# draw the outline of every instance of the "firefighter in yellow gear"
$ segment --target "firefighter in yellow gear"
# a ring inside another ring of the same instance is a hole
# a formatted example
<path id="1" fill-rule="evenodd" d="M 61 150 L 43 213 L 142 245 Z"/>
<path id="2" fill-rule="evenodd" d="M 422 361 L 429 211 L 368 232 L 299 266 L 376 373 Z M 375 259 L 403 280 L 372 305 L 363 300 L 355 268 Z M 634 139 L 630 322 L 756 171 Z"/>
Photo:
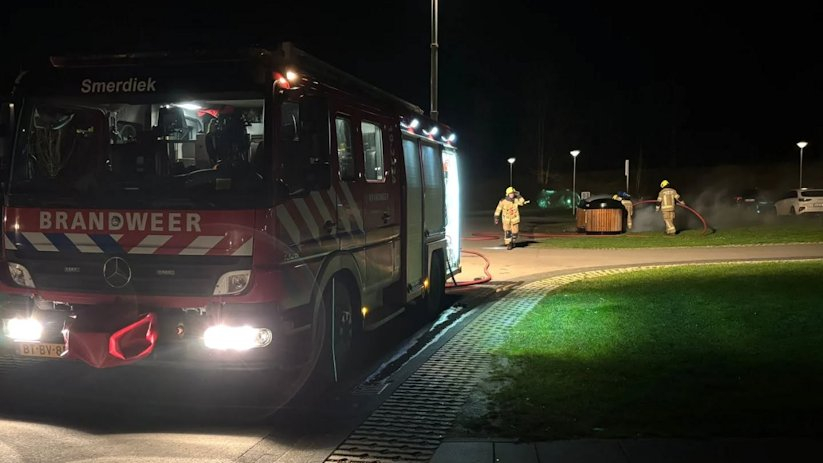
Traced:
<path id="1" fill-rule="evenodd" d="M 520 220 L 519 207 L 529 203 L 530 202 L 526 200 L 512 187 L 506 188 L 506 197 L 500 200 L 494 214 L 495 224 L 497 224 L 502 220 L 502 224 L 505 238 L 504 239 L 507 249 L 511 250 L 515 245 L 519 232 L 519 226 Z"/>
<path id="2" fill-rule="evenodd" d="M 626 229 L 631 231 L 633 224 L 632 220 L 633 212 L 633 203 L 630 196 L 625 192 L 620 192 L 612 197 L 613 199 L 621 202 L 621 203 L 627 212 Z"/>
<path id="3" fill-rule="evenodd" d="M 685 202 L 681 200 L 678 192 L 673 188 L 668 180 L 664 180 L 660 183 L 661 190 L 658 196 L 656 210 L 661 211 L 666 228 L 666 235 L 673 235 L 677 232 L 674 221 L 675 221 L 675 205 L 678 203 L 685 205 Z"/>

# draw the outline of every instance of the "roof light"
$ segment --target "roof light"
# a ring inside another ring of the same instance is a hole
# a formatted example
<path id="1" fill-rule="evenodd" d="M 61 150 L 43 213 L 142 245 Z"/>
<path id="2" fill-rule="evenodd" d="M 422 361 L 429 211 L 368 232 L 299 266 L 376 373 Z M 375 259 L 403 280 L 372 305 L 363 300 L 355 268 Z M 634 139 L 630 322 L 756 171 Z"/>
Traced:
<path id="1" fill-rule="evenodd" d="M 415 133 L 415 129 L 417 129 L 420 125 L 420 121 L 416 118 L 411 120 L 408 124 L 402 120 L 400 124 L 402 128 L 407 130 L 410 133 Z"/>
<path id="2" fill-rule="evenodd" d="M 433 126 L 428 133 L 430 135 L 435 136 L 439 133 L 439 129 L 437 126 Z"/>
<path id="3" fill-rule="evenodd" d="M 295 72 L 291 70 L 287 70 L 285 76 L 287 80 L 291 83 L 293 83 L 299 79 L 299 75 Z"/>
<path id="4" fill-rule="evenodd" d="M 287 78 L 280 73 L 278 72 L 274 72 L 273 74 L 273 78 L 275 82 L 275 86 L 285 89 L 289 89 L 290 88 L 290 84 Z"/>
<path id="5" fill-rule="evenodd" d="M 456 141 L 456 135 L 453 131 L 445 140 L 451 143 L 452 143 Z"/>

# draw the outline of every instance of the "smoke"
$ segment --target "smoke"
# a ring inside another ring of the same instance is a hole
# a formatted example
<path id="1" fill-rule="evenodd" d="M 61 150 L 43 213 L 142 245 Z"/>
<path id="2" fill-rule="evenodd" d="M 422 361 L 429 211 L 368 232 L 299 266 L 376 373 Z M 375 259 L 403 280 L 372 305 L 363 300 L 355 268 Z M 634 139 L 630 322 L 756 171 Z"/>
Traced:
<path id="1" fill-rule="evenodd" d="M 698 212 L 707 222 L 710 228 L 715 230 L 749 226 L 759 224 L 770 223 L 776 220 L 771 203 L 760 206 L 760 214 L 753 203 L 744 203 L 740 206 L 735 198 L 742 192 L 735 191 L 730 188 L 708 188 L 694 192 L 678 189 L 681 199 L 691 208 Z M 633 232 L 665 231 L 665 227 L 660 213 L 655 211 L 655 204 L 644 204 L 635 208 L 633 219 Z M 702 230 L 703 226 L 701 221 L 688 210 L 678 207 L 676 211 L 676 225 L 679 230 Z"/>
<path id="2" fill-rule="evenodd" d="M 738 203 L 736 199 L 742 192 L 728 188 L 708 188 L 699 193 L 693 203 L 687 203 L 704 216 L 713 229 L 724 229 L 748 226 L 765 223 L 770 223 L 776 220 L 772 203 L 764 204 L 742 202 Z M 755 198 L 759 201 L 764 198 Z M 761 195 L 766 194 L 761 191 Z M 768 199 L 768 194 L 765 198 Z"/>
<path id="3" fill-rule="evenodd" d="M 632 232 L 644 232 L 659 231 L 663 232 L 665 228 L 660 212 L 655 212 L 654 204 L 643 204 L 634 208 L 633 221 L 633 227 Z"/>

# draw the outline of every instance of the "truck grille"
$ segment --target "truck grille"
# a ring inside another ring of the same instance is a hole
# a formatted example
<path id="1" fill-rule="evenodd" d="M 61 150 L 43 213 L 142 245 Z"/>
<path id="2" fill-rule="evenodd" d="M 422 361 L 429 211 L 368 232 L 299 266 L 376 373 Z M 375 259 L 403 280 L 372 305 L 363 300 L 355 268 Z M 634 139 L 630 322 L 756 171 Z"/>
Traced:
<path id="1" fill-rule="evenodd" d="M 104 264 L 114 256 L 104 255 L 95 256 L 74 256 L 70 259 L 62 259 L 35 257 L 16 259 L 9 259 L 27 267 L 38 289 L 47 290 L 112 294 L 163 295 L 186 296 L 210 296 L 219 277 L 228 271 L 251 269 L 251 257 L 201 256 L 120 256 L 131 276 L 116 283 L 114 288 L 104 275 Z"/>

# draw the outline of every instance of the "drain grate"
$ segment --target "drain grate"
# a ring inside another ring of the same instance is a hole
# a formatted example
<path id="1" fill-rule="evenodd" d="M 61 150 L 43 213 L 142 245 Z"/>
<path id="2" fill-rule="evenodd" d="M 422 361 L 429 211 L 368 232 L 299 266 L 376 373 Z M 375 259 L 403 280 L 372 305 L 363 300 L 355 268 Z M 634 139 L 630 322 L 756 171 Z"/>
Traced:
<path id="1" fill-rule="evenodd" d="M 343 463 L 388 462 L 420 462 L 429 460 L 445 435 L 450 430 L 457 415 L 490 361 L 489 346 L 500 341 L 510 327 L 544 295 L 544 291 L 536 287 L 528 291 L 517 290 L 510 296 L 486 306 L 479 315 L 429 358 L 417 371 L 395 390 L 391 396 L 328 457 L 327 462 Z"/>
<path id="2" fill-rule="evenodd" d="M 390 381 L 385 380 L 377 381 L 376 382 L 364 383 L 360 385 L 353 390 L 351 394 L 357 396 L 379 395 L 390 385 Z"/>

